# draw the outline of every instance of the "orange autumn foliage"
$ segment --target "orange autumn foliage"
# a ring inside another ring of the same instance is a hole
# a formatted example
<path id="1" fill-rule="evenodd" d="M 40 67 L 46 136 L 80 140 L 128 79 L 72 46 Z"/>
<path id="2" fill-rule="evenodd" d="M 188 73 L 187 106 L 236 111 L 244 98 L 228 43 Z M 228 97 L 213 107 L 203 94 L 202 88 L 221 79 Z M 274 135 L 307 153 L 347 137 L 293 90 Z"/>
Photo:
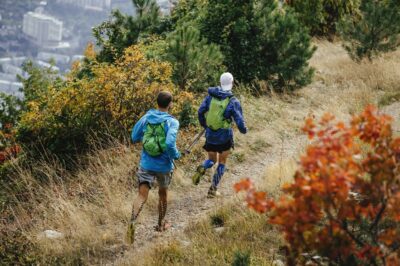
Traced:
<path id="1" fill-rule="evenodd" d="M 335 122 L 335 117 L 328 114 L 322 117 L 318 123 L 311 119 L 307 119 L 303 131 L 314 141 L 306 148 L 306 154 L 302 156 L 292 184 L 286 184 L 283 188 L 283 195 L 278 199 L 268 198 L 265 193 L 257 191 L 249 178 L 235 184 L 236 191 L 247 191 L 247 205 L 259 212 L 268 214 L 268 222 L 278 226 L 283 233 L 287 244 L 287 261 L 289 265 L 307 264 L 316 265 L 326 263 L 336 265 L 400 265 L 400 138 L 393 135 L 390 117 L 379 113 L 374 107 L 368 106 L 361 114 L 353 117 L 350 124 L 346 125 L 342 122 Z"/>
<path id="2" fill-rule="evenodd" d="M 16 145 L 15 137 L 16 131 L 14 127 L 10 124 L 6 124 L 1 128 L 0 129 L 0 166 L 6 162 L 10 159 L 15 157 L 21 152 L 21 148 L 17 143 Z"/>

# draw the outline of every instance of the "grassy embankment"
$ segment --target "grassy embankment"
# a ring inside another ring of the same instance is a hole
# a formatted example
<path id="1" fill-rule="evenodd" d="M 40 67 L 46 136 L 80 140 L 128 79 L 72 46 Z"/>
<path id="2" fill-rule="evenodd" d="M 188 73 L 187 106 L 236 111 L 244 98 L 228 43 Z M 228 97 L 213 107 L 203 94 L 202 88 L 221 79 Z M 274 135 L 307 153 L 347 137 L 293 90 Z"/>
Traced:
<path id="1" fill-rule="evenodd" d="M 304 117 L 308 115 L 320 116 L 323 112 L 331 112 L 341 119 L 347 119 L 353 114 L 361 111 L 364 106 L 371 103 L 377 105 L 382 109 L 400 100 L 400 52 L 391 53 L 373 62 L 364 62 L 360 64 L 352 62 L 340 45 L 323 42 L 317 42 L 318 50 L 311 61 L 311 65 L 316 68 L 316 77 L 314 83 L 290 96 L 265 98 L 254 100 L 250 100 L 245 109 L 245 113 L 250 115 L 250 122 L 256 132 L 250 134 L 250 140 L 245 137 L 240 139 L 248 145 L 239 152 L 251 158 L 255 143 L 276 142 L 283 137 L 290 138 L 298 134 Z M 190 245 L 186 247 L 178 241 L 165 245 L 161 245 L 149 252 L 144 261 L 148 265 L 230 265 L 247 259 L 253 265 L 274 265 L 274 259 L 285 259 L 280 248 L 283 243 L 282 237 L 278 231 L 266 223 L 266 217 L 255 213 L 243 206 L 242 197 L 239 196 L 227 201 L 224 206 L 217 209 L 202 221 L 193 223 L 185 230 L 190 240 Z M 290 180 L 296 168 L 295 159 L 283 156 L 275 163 L 266 167 L 263 177 L 251 177 L 258 182 L 258 186 L 274 196 L 278 196 L 280 192 L 279 185 Z M 395 129 L 399 129 L 399 110 L 389 114 L 394 116 Z M 300 138 L 297 144 L 300 148 L 305 144 Z M 223 223 L 223 230 L 214 230 Z M 262 120 L 258 117 L 263 114 Z M 266 126 L 260 126 L 266 122 Z M 279 149 L 274 151 L 279 153 Z"/>
<path id="2" fill-rule="evenodd" d="M 124 246 L 124 235 L 133 197 L 132 188 L 134 183 L 131 178 L 137 163 L 138 150 L 119 145 L 112 149 L 94 151 L 86 167 L 78 170 L 73 174 L 58 169 L 56 165 L 42 165 L 36 169 L 49 181 L 45 184 L 37 182 L 32 176 L 32 170 L 20 169 L 20 176 L 23 183 L 28 189 L 29 202 L 20 204 L 13 209 L 16 219 L 10 227 L 17 227 L 37 247 L 40 260 L 46 263 L 58 262 L 71 263 L 100 263 L 111 260 L 129 247 Z M 318 42 L 318 50 L 310 63 L 316 68 L 316 76 L 313 84 L 291 95 L 273 95 L 259 98 L 241 97 L 250 130 L 249 135 L 236 137 L 237 147 L 233 153 L 231 167 L 249 164 L 257 153 L 267 150 L 275 157 L 274 163 L 267 166 L 262 176 L 253 177 L 251 171 L 241 174 L 256 179 L 259 186 L 275 196 L 280 193 L 279 187 L 284 181 L 289 181 L 295 168 L 295 159 L 287 156 L 281 148 L 284 141 L 292 140 L 293 149 L 301 149 L 305 143 L 304 138 L 298 137 L 305 117 L 312 115 L 318 117 L 327 110 L 342 119 L 348 119 L 350 115 L 360 111 L 367 103 L 373 103 L 382 107 L 400 99 L 400 52 L 391 53 L 373 63 L 365 62 L 358 64 L 351 61 L 339 44 Z M 187 220 L 188 226 L 180 234 L 184 234 L 188 241 L 184 243 L 172 237 L 169 244 L 161 244 L 143 254 L 140 263 L 152 265 L 229 265 L 236 259 L 249 257 L 253 265 L 268 265 L 276 258 L 282 256 L 279 246 L 283 243 L 280 234 L 265 222 L 266 218 L 246 209 L 241 202 L 241 196 L 228 196 L 221 202 L 222 207 L 214 209 L 203 220 Z M 185 192 L 195 190 L 187 179 L 186 170 L 194 167 L 190 162 L 201 161 L 200 144 L 185 166 L 181 165 L 171 188 L 170 201 L 177 201 Z M 153 192 L 141 218 L 143 220 L 156 215 L 157 195 Z M 63 233 L 65 238 L 55 240 L 44 238 L 40 233 L 47 229 L 52 229 Z M 127 251 L 118 262 L 122 264 L 131 264 L 133 260 Z M 215 226 L 224 227 L 220 230 L 215 230 Z"/>

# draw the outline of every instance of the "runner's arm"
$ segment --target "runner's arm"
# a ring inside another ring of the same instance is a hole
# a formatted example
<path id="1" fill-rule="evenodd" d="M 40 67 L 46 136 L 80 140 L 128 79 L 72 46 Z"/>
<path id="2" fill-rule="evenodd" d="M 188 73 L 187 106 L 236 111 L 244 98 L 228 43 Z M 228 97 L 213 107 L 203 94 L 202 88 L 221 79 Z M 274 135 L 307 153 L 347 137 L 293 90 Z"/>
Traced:
<path id="1" fill-rule="evenodd" d="M 132 138 L 133 143 L 137 143 L 142 141 L 143 135 L 143 130 L 146 124 L 146 120 L 145 117 L 142 117 L 134 126 L 132 130 L 131 138 Z"/>
<path id="2" fill-rule="evenodd" d="M 242 134 L 246 134 L 248 130 L 243 116 L 242 109 L 240 102 L 235 98 L 236 99 L 232 99 L 231 104 L 231 108 L 232 116 L 239 130 Z"/>
<path id="3" fill-rule="evenodd" d="M 171 119 L 169 125 L 167 134 L 166 139 L 167 152 L 170 158 L 175 159 L 175 160 L 180 158 L 181 155 L 177 148 L 176 143 L 177 135 L 179 128 L 179 122 L 175 119 Z"/>

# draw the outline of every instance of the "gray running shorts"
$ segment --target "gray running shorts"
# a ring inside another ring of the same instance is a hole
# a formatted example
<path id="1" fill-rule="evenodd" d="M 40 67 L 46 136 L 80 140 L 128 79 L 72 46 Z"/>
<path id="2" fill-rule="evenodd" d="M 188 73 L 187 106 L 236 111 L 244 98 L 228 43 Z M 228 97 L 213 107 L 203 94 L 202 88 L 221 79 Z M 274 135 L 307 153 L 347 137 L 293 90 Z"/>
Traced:
<path id="1" fill-rule="evenodd" d="M 172 172 L 166 173 L 155 172 L 146 170 L 142 168 L 139 168 L 136 174 L 138 178 L 139 185 L 143 183 L 148 183 L 151 189 L 154 185 L 154 183 L 156 180 L 160 188 L 167 188 L 171 182 L 172 176 Z"/>

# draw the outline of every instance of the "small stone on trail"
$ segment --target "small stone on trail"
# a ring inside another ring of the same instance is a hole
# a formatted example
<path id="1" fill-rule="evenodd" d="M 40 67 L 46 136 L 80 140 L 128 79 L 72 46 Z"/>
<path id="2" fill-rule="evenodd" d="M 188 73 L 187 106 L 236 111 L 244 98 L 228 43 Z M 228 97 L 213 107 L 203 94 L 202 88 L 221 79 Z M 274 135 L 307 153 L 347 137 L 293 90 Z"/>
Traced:
<path id="1" fill-rule="evenodd" d="M 272 264 L 274 266 L 284 266 L 285 264 L 280 260 L 274 260 Z"/>
<path id="2" fill-rule="evenodd" d="M 218 227 L 214 228 L 214 231 L 219 234 L 225 231 L 225 227 Z"/>
<path id="3" fill-rule="evenodd" d="M 190 241 L 182 240 L 180 242 L 183 247 L 187 247 L 190 246 L 191 242 Z"/>
<path id="4" fill-rule="evenodd" d="M 45 230 L 43 233 L 43 234 L 46 238 L 53 239 L 57 239 L 65 237 L 63 236 L 65 235 L 60 232 L 52 230 Z"/>

